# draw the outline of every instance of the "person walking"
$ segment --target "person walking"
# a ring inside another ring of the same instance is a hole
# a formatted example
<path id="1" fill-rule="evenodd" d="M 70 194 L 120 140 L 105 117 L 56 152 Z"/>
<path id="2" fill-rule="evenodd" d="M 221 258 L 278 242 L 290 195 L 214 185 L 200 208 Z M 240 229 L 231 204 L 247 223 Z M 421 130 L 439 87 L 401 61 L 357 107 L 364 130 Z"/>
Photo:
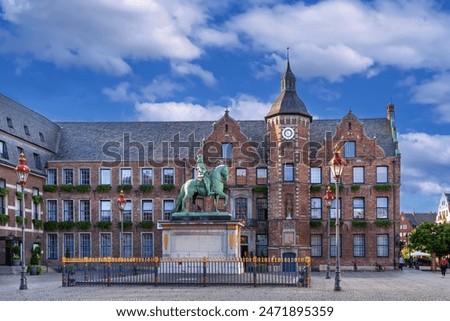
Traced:
<path id="1" fill-rule="evenodd" d="M 403 257 L 401 256 L 400 255 L 399 262 L 399 267 L 402 272 L 403 270 L 404 265 L 405 267 L 405 261 Z"/>
<path id="2" fill-rule="evenodd" d="M 440 266 L 442 277 L 445 277 L 446 273 L 446 270 L 448 266 L 448 262 L 446 258 L 444 257 L 443 257 L 440 262 Z"/>

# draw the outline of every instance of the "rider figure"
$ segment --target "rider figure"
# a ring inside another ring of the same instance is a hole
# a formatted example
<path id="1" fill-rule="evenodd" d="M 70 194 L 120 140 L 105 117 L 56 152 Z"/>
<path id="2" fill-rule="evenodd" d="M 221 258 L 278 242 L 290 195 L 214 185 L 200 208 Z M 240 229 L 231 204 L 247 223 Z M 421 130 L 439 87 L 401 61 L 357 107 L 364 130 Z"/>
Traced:
<path id="1" fill-rule="evenodd" d="M 203 161 L 203 155 L 198 153 L 197 158 L 197 162 L 198 180 L 199 180 L 204 182 L 207 194 L 207 195 L 211 195 L 215 194 L 211 191 L 211 185 L 210 180 L 209 173 Z"/>

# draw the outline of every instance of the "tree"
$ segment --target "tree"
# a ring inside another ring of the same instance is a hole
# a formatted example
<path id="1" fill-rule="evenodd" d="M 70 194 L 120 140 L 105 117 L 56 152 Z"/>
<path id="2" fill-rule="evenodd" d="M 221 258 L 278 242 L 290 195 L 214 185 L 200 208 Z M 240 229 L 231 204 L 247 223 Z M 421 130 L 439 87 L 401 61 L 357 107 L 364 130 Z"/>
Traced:
<path id="1" fill-rule="evenodd" d="M 411 234 L 409 238 L 410 244 L 410 248 L 414 250 L 420 250 L 440 257 L 446 255 L 450 253 L 450 224 L 438 224 L 429 222 L 425 222 L 417 227 Z"/>

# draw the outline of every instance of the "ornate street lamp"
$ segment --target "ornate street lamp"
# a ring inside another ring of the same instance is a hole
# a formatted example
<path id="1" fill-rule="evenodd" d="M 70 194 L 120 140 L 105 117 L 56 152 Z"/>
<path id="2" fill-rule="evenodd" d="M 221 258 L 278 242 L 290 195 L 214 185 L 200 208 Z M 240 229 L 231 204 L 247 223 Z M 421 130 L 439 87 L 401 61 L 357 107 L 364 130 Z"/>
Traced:
<path id="1" fill-rule="evenodd" d="M 344 166 L 346 165 L 345 160 L 341 158 L 339 150 L 335 148 L 334 155 L 332 159 L 330 160 L 329 165 L 331 169 L 335 182 L 335 190 L 336 194 L 335 198 L 336 202 L 336 236 L 336 265 L 335 278 L 335 282 L 334 291 L 341 291 L 340 280 L 340 250 L 339 219 L 339 186 L 338 184 L 343 172 Z"/>
<path id="2" fill-rule="evenodd" d="M 325 204 L 327 208 L 327 257 L 326 278 L 326 279 L 330 279 L 331 278 L 330 273 L 330 261 L 331 241 L 330 226 L 331 222 L 330 217 L 330 208 L 331 208 L 334 197 L 331 189 L 328 185 L 325 196 L 323 197 Z"/>
<path id="3" fill-rule="evenodd" d="M 27 289 L 26 269 L 25 264 L 25 204 L 24 200 L 25 196 L 24 191 L 24 186 L 25 186 L 30 172 L 30 168 L 26 164 L 26 159 L 24 153 L 22 152 L 19 158 L 19 164 L 14 171 L 16 171 L 19 183 L 21 186 L 21 214 L 22 222 L 21 226 L 22 232 L 22 237 L 21 260 L 21 271 L 20 290 L 24 290 Z"/>
<path id="4" fill-rule="evenodd" d="M 123 212 L 125 209 L 126 201 L 124 197 L 124 193 L 123 190 L 121 190 L 119 196 L 119 197 L 117 200 L 117 204 L 120 212 L 121 226 L 120 245 L 120 256 L 124 255 L 123 254 Z"/>

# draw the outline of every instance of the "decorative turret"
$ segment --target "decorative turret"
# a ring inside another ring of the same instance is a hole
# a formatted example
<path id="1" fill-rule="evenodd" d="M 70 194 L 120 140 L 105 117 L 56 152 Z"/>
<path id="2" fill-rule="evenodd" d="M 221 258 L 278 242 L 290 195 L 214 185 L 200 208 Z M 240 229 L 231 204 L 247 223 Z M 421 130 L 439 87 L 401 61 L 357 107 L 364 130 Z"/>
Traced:
<path id="1" fill-rule="evenodd" d="M 267 119 L 280 114 L 297 115 L 305 116 L 311 120 L 312 118 L 302 100 L 298 96 L 296 92 L 296 78 L 294 74 L 291 69 L 289 60 L 288 58 L 286 69 L 281 78 L 281 93 L 273 104 L 269 112 L 265 118 L 267 122 Z"/>

